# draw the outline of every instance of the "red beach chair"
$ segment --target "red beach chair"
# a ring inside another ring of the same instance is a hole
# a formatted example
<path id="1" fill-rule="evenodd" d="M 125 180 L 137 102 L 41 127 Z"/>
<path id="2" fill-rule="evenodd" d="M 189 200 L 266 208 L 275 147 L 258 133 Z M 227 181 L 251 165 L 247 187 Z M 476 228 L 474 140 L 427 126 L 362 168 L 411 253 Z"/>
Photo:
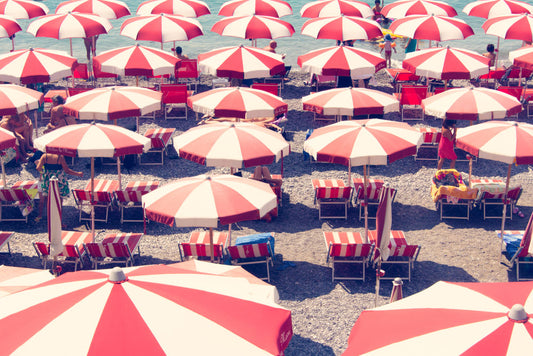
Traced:
<path id="1" fill-rule="evenodd" d="M 232 264 L 239 265 L 265 264 L 266 266 L 267 277 L 262 279 L 270 282 L 270 266 L 274 266 L 272 260 L 273 255 L 269 241 L 264 243 L 250 244 L 245 245 L 229 246 L 227 247 L 227 251 L 231 259 Z"/>
<path id="2" fill-rule="evenodd" d="M 363 243 L 363 241 L 360 233 L 356 232 L 338 232 L 331 231 L 327 232 L 323 232 L 323 234 L 327 250 L 327 264 L 331 258 L 332 278 L 332 283 L 336 280 L 360 280 L 365 281 L 365 272 L 373 250 L 373 245 L 369 243 Z M 335 263 L 362 265 L 362 277 L 346 276 L 335 276 Z"/>
<path id="3" fill-rule="evenodd" d="M 140 256 L 140 250 L 139 243 L 143 233 L 120 233 L 118 234 L 106 234 L 102 242 L 98 243 L 88 243 L 84 244 L 86 250 L 91 261 L 93 269 L 97 269 L 98 265 L 114 263 L 125 263 L 125 267 L 132 266 L 134 265 L 134 253 L 137 249 L 137 256 Z"/>

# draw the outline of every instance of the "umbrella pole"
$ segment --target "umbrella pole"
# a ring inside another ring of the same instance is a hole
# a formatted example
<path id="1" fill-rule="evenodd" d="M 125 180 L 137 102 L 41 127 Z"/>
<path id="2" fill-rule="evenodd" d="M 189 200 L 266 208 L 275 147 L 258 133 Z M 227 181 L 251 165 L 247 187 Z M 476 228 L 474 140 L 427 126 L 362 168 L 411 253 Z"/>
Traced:
<path id="1" fill-rule="evenodd" d="M 140 120 L 138 115 L 136 118 L 136 132 L 139 133 L 139 130 Z"/>
<path id="2" fill-rule="evenodd" d="M 213 235 L 213 229 L 211 226 L 209 229 L 210 248 L 210 258 L 212 264 L 214 261 L 214 248 Z"/>
<path id="3" fill-rule="evenodd" d="M 72 58 L 73 56 L 72 42 L 72 38 L 69 38 L 70 48 L 70 54 Z"/>
<path id="4" fill-rule="evenodd" d="M 139 79 L 137 75 L 136 77 L 136 85 L 138 88 L 139 84 Z"/>
<path id="5" fill-rule="evenodd" d="M 363 166 L 364 170 L 364 178 L 363 182 L 364 188 L 364 214 L 365 234 L 365 243 L 368 243 L 368 203 L 367 188 L 368 184 L 367 171 L 367 166 L 366 164 Z"/>
<path id="6" fill-rule="evenodd" d="M 228 227 L 228 233 L 229 241 L 228 246 L 231 246 L 231 238 L 232 224 L 230 223 Z"/>
<path id="7" fill-rule="evenodd" d="M 471 188 L 471 183 L 472 167 L 472 159 L 471 155 L 467 155 L 466 158 L 468 159 L 469 163 L 469 176 L 468 180 L 469 184 L 469 188 Z"/>
<path id="8" fill-rule="evenodd" d="M 14 38 L 14 36 L 11 37 L 12 45 L 12 51 L 16 50 L 15 49 Z"/>
<path id="9" fill-rule="evenodd" d="M 497 37 L 497 44 L 496 55 L 494 65 L 495 63 L 495 67 L 497 70 L 498 66 L 499 52 L 500 38 L 501 37 Z"/>
<path id="10" fill-rule="evenodd" d="M 6 175 L 4 163 L 4 159 L 2 158 L 0 158 L 0 161 L 2 173 L 2 179 L 3 187 L 6 188 L 7 188 L 6 177 Z"/>
<path id="11" fill-rule="evenodd" d="M 506 183 L 504 198 L 503 197 L 504 201 L 502 212 L 501 236 L 501 244 L 500 251 L 504 250 L 503 249 L 503 238 L 505 227 L 506 214 L 507 202 L 507 196 L 509 188 L 509 185 L 511 173 L 512 164 L 513 163 L 509 164 L 508 169 Z M 500 253 L 500 262 L 502 257 Z"/>
<path id="12" fill-rule="evenodd" d="M 376 268 L 376 277 L 375 296 L 375 307 L 379 306 L 378 305 L 378 302 L 380 286 L 381 266 L 381 256 L 379 256 Z"/>
<path id="13" fill-rule="evenodd" d="M 280 171 L 282 177 L 283 177 L 284 165 L 283 166 L 284 161 L 283 150 L 281 152 L 281 165 L 280 169 L 281 173 Z"/>
<path id="14" fill-rule="evenodd" d="M 91 157 L 91 225 L 92 241 L 95 242 L 95 220 L 94 199 L 94 157 Z"/>
<path id="15" fill-rule="evenodd" d="M 121 162 L 120 157 L 117 157 L 117 166 L 118 176 L 119 186 L 119 190 L 122 190 L 121 177 Z"/>

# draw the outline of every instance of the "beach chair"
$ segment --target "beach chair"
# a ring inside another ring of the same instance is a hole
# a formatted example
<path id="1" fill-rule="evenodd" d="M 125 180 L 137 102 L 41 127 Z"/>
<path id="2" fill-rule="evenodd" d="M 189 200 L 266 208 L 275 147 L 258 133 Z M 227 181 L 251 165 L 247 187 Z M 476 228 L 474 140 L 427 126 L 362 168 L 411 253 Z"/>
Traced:
<path id="1" fill-rule="evenodd" d="M 25 189 L 0 188 L 0 221 L 23 221 L 27 223 L 28 217 L 32 204 L 32 200 Z"/>
<path id="2" fill-rule="evenodd" d="M 266 268 L 266 277 L 258 277 L 264 280 L 270 281 L 270 268 L 273 264 L 272 258 L 274 254 L 269 241 L 260 243 L 245 244 L 232 246 L 227 246 L 227 252 L 231 260 L 232 264 L 241 266 L 248 265 L 256 265 L 265 264 Z"/>
<path id="3" fill-rule="evenodd" d="M 174 128 L 157 128 L 155 129 L 149 129 L 145 132 L 144 136 L 151 139 L 151 147 L 149 151 L 145 153 L 139 154 L 139 165 L 164 165 L 164 156 L 167 151 L 167 146 L 172 143 L 172 137 L 176 129 Z M 144 160 L 141 158 L 151 156 L 156 154 L 161 160 Z"/>
<path id="4" fill-rule="evenodd" d="M 324 239 L 327 251 L 327 257 L 326 261 L 329 266 L 331 259 L 332 277 L 332 283 L 336 280 L 360 280 L 365 281 L 366 271 L 373 249 L 373 245 L 370 243 L 363 243 L 361 234 L 357 232 L 338 232 L 330 231 L 328 232 L 323 232 Z M 347 265 L 347 264 L 360 265 L 362 270 L 361 276 L 346 275 L 341 276 L 335 273 L 335 263 Z"/>
<path id="5" fill-rule="evenodd" d="M 417 128 L 423 135 L 423 142 L 419 147 L 414 157 L 415 160 L 427 160 L 438 161 L 438 147 L 442 134 L 440 129 L 431 127 L 419 127 Z"/>
<path id="6" fill-rule="evenodd" d="M 530 217 L 526 230 L 505 230 L 504 232 L 503 239 L 508 256 L 512 256 L 510 260 L 511 267 L 516 264 L 516 275 L 517 281 L 533 280 L 533 275 L 527 276 L 520 275 L 520 266 L 528 267 L 533 266 L 533 249 L 531 245 L 531 240 L 533 213 Z M 501 238 L 501 231 L 497 231 L 498 238 Z"/>
<path id="7" fill-rule="evenodd" d="M 187 119 L 187 105 L 186 105 L 188 96 L 192 95 L 194 93 L 192 91 L 188 91 L 186 84 L 162 84 L 160 88 L 162 95 L 162 99 L 163 107 L 165 115 L 165 119 Z M 180 110 L 181 108 L 185 112 L 181 115 L 176 113 L 171 117 L 171 112 Z"/>
<path id="8" fill-rule="evenodd" d="M 496 89 L 499 91 L 510 95 L 514 97 L 519 101 L 523 100 L 522 99 L 523 87 L 521 86 L 500 86 Z M 517 114 L 509 116 L 509 117 L 518 118 L 518 114 Z"/>
<path id="9" fill-rule="evenodd" d="M 440 214 L 440 220 L 447 219 L 462 219 L 469 220 L 471 210 L 477 198 L 478 193 L 478 189 L 469 187 L 465 184 L 461 175 L 456 169 L 445 169 L 438 170 L 432 178 L 431 196 L 436 205 L 436 209 Z"/>
<path id="10" fill-rule="evenodd" d="M 402 85 L 399 94 L 396 94 L 400 103 L 400 113 L 402 121 L 407 120 L 424 120 L 424 111 L 421 106 L 422 102 L 428 95 L 428 86 L 412 86 Z M 413 114 L 406 116 L 406 107 L 408 107 L 409 112 L 416 111 L 421 113 L 420 117 Z"/>
<path id="11" fill-rule="evenodd" d="M 346 186 L 342 180 L 322 179 L 313 179 L 312 183 L 314 191 L 314 199 L 315 205 L 318 205 L 319 215 L 319 219 L 327 218 L 330 219 L 347 219 L 348 213 L 348 207 L 352 198 L 352 192 L 353 190 L 351 186 Z M 336 207 L 341 209 L 333 209 Z"/>
<path id="12" fill-rule="evenodd" d="M 471 179 L 471 188 L 478 189 L 478 197 L 477 202 L 479 207 L 483 212 L 483 216 L 484 220 L 489 219 L 502 219 L 503 205 L 505 204 L 510 206 L 506 210 L 506 218 L 512 220 L 512 212 L 516 205 L 522 193 L 522 187 L 520 186 L 510 187 L 507 194 L 507 202 L 504 201 L 505 185 L 505 181 L 498 179 Z"/>
<path id="13" fill-rule="evenodd" d="M 533 117 L 533 115 L 531 115 L 531 108 L 533 105 L 533 88 L 527 88 L 527 85 L 525 89 L 524 89 L 521 101 L 523 105 L 526 109 L 527 118 L 529 118 Z"/>
<path id="14" fill-rule="evenodd" d="M 280 93 L 282 92 L 281 91 L 284 87 L 284 83 L 287 79 L 292 68 L 292 66 L 287 66 L 286 64 L 285 68 L 285 72 L 277 74 L 270 77 L 265 77 L 264 79 L 264 83 L 270 83 L 279 84 L 280 89 Z"/>
<path id="15" fill-rule="evenodd" d="M 274 95 L 279 96 L 281 95 L 281 89 L 279 84 L 271 83 L 255 83 L 251 85 L 252 90 L 253 89 L 262 90 L 270 93 Z"/>
<path id="16" fill-rule="evenodd" d="M 381 189 L 384 185 L 384 181 L 380 179 L 374 179 L 368 178 L 367 193 L 368 215 L 368 219 L 376 219 L 377 208 L 381 200 Z M 355 201 L 354 205 L 358 207 L 358 213 L 360 222 L 364 217 L 364 185 L 363 178 L 356 178 L 352 178 L 354 186 L 355 194 Z M 392 192 L 392 199 L 391 204 L 393 203 L 396 194 L 396 190 L 391 188 Z"/>
<path id="17" fill-rule="evenodd" d="M 111 207 L 113 200 L 112 201 L 113 196 L 110 192 L 96 191 L 94 193 L 94 202 L 91 198 L 91 191 L 78 189 L 73 189 L 72 192 L 74 197 L 75 203 L 79 211 L 79 221 L 91 221 L 90 213 L 91 213 L 89 208 L 88 212 L 89 216 L 83 215 L 86 206 L 90 208 L 93 205 L 95 209 L 95 221 L 106 222 L 107 224 L 109 213 L 109 208 Z M 97 216 L 97 210 L 104 210 L 105 214 L 103 217 Z"/>
<path id="18" fill-rule="evenodd" d="M 89 79 L 88 67 L 87 63 L 78 63 L 78 64 L 73 70 L 73 78 L 87 80 Z"/>
<path id="19" fill-rule="evenodd" d="M 34 242 L 33 245 L 38 257 L 40 258 L 44 269 L 46 269 L 48 260 L 59 263 L 73 263 L 75 271 L 77 270 L 78 264 L 83 268 L 83 257 L 86 252 L 84 244 L 91 242 L 93 237 L 91 232 L 67 231 L 63 231 L 61 236 L 64 247 L 63 251 L 54 260 L 50 255 L 50 242 Z"/>
<path id="20" fill-rule="evenodd" d="M 14 234 L 14 232 L 10 231 L 0 231 L 0 250 L 5 246 L 7 246 L 7 252 L 3 252 L 1 253 L 6 253 L 10 256 L 11 256 L 10 241 Z"/>
<path id="21" fill-rule="evenodd" d="M 198 91 L 197 90 L 197 86 L 199 83 L 199 78 L 198 63 L 197 59 L 183 59 L 178 63 L 179 67 L 175 71 L 175 77 L 177 82 L 182 84 L 186 84 L 190 90 L 194 86 L 194 92 Z"/>
<path id="22" fill-rule="evenodd" d="M 120 221 L 122 225 L 125 222 L 145 222 L 144 212 L 144 208 L 142 204 L 142 195 L 146 193 L 139 191 L 130 191 L 118 190 L 114 192 L 116 200 L 120 210 Z M 127 210 L 140 212 L 140 216 L 136 218 L 127 216 L 125 212 Z"/>
<path id="23" fill-rule="evenodd" d="M 116 234 L 109 234 L 105 235 L 103 241 L 98 243 L 85 243 L 84 245 L 92 265 L 92 269 L 97 269 L 99 265 L 115 264 L 120 263 L 125 263 L 125 267 L 132 266 L 134 265 L 134 259 L 135 255 L 140 257 L 140 250 L 139 243 L 143 235 L 142 233 L 120 233 Z M 137 250 L 137 254 L 134 255 L 135 250 Z"/>
<path id="24" fill-rule="evenodd" d="M 387 260 L 382 261 L 382 268 L 385 270 L 387 265 L 402 265 L 407 266 L 408 271 L 407 275 L 400 275 L 397 273 L 386 273 L 381 279 L 393 279 L 397 277 L 404 279 L 407 278 L 410 282 L 413 268 L 421 248 L 419 245 L 409 245 L 406 240 L 404 232 L 400 230 L 391 230 L 390 233 L 390 245 L 389 243 L 390 253 Z M 375 230 L 371 230 L 368 235 L 370 243 L 376 244 L 377 238 L 377 233 Z"/>
<path id="25" fill-rule="evenodd" d="M 179 242 L 179 250 L 181 261 L 188 260 L 192 258 L 200 260 L 210 260 L 211 254 L 211 249 L 209 231 L 193 231 L 189 238 L 189 242 Z M 213 252 L 215 260 L 220 264 L 229 236 L 227 232 L 213 231 Z"/>

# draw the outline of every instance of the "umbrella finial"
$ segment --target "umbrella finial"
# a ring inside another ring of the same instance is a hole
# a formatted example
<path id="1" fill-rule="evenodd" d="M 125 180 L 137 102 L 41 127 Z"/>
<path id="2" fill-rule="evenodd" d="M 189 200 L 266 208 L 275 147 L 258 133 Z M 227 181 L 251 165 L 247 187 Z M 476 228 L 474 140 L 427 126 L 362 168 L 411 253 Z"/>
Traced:
<path id="1" fill-rule="evenodd" d="M 510 310 L 508 314 L 509 319 L 515 322 L 524 323 L 529 319 L 528 315 L 523 305 L 519 304 L 515 304 Z"/>
<path id="2" fill-rule="evenodd" d="M 121 267 L 114 267 L 111 271 L 108 278 L 109 282 L 116 284 L 120 284 L 127 281 L 128 279 L 125 274 Z"/>

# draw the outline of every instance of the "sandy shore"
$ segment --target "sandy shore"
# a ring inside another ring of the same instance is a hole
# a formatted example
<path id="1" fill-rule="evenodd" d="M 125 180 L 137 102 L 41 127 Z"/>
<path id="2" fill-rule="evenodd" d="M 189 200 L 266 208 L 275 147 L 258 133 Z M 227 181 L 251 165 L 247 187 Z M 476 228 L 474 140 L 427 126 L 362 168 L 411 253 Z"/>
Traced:
<path id="1" fill-rule="evenodd" d="M 331 282 L 331 272 L 326 263 L 326 250 L 321 231 L 364 231 L 363 223 L 358 220 L 356 208 L 350 208 L 348 220 L 318 220 L 318 209 L 314 206 L 311 178 L 334 178 L 348 180 L 347 168 L 339 165 L 311 163 L 303 157 L 302 150 L 307 130 L 313 126 L 313 115 L 302 110 L 301 97 L 308 94 L 310 89 L 302 83 L 308 76 L 293 71 L 281 94 L 289 105 L 288 121 L 286 129 L 292 152 L 284 161 L 283 202 L 279 216 L 270 223 L 263 221 L 242 222 L 233 227 L 233 236 L 272 231 L 276 233 L 276 253 L 280 255 L 276 260 L 271 282 L 279 290 L 280 304 L 292 311 L 294 335 L 286 352 L 287 355 L 340 355 L 346 348 L 350 330 L 361 311 L 374 306 L 375 276 L 370 268 L 367 282 Z M 430 196 L 431 178 L 436 168 L 436 161 L 416 161 L 412 158 L 405 158 L 387 166 L 370 166 L 370 177 L 383 179 L 398 191 L 393 206 L 393 229 L 404 231 L 409 242 L 422 246 L 411 282 L 404 282 L 404 295 L 410 295 L 426 288 L 439 280 L 470 282 L 498 282 L 515 280 L 515 273 L 500 263 L 500 243 L 494 232 L 500 228 L 501 220 L 483 220 L 481 211 L 473 209 L 470 221 L 458 220 L 441 221 Z M 179 262 L 178 241 L 187 241 L 191 228 L 173 228 L 153 222 L 147 225 L 147 233 L 141 242 L 142 264 Z M 40 268 L 40 263 L 30 243 L 46 240 L 46 219 L 37 224 L 32 222 L 37 212 L 32 212 L 29 223 L 2 223 L 2 229 L 18 232 L 11 242 L 12 258 L 0 257 L 0 264 Z M 207 173 L 229 173 L 229 169 L 212 169 L 181 159 L 166 159 L 165 166 L 137 166 L 123 172 L 123 180 L 158 180 L 163 184 L 178 178 Z M 518 203 L 526 218 L 515 217 L 505 225 L 509 229 L 524 229 L 533 206 L 532 176 L 529 166 L 513 166 L 511 181 L 513 185 L 521 184 L 525 190 Z M 506 164 L 478 159 L 473 168 L 473 177 L 505 179 L 507 170 Z M 161 118 L 141 120 L 140 133 L 151 127 L 176 127 L 176 136 L 195 125 L 194 114 L 191 110 L 189 120 L 165 120 Z M 119 211 L 113 211 L 107 224 L 97 223 L 98 232 L 142 232 L 142 224 L 120 224 Z M 35 179 L 39 176 L 33 164 L 7 167 L 9 185 L 20 179 Z M 64 221 L 68 229 L 85 230 L 86 225 L 79 223 L 73 198 L 65 200 Z M 84 178 L 70 177 L 71 188 L 83 188 L 90 175 L 86 159 L 78 159 L 72 168 L 84 171 Z M 116 166 L 103 166 L 97 169 L 97 178 L 116 179 Z M 391 292 L 391 281 L 384 281 L 380 291 L 380 304 L 386 303 Z M 392 87 L 382 71 L 378 76 L 378 88 L 390 92 Z M 441 120 L 428 119 L 413 125 L 440 127 Z M 466 162 L 458 162 L 457 169 L 467 175 L 469 170 Z M 362 177 L 362 167 L 353 167 L 353 175 Z M 272 173 L 280 173 L 280 163 L 270 166 Z M 124 125 L 133 125 L 134 118 L 118 121 Z M 208 79 L 204 79 L 198 90 L 207 90 Z M 386 119 L 399 120 L 398 114 L 390 114 Z M 281 264 L 281 259 L 295 263 L 291 266 Z M 518 120 L 525 120 L 524 112 Z"/>

